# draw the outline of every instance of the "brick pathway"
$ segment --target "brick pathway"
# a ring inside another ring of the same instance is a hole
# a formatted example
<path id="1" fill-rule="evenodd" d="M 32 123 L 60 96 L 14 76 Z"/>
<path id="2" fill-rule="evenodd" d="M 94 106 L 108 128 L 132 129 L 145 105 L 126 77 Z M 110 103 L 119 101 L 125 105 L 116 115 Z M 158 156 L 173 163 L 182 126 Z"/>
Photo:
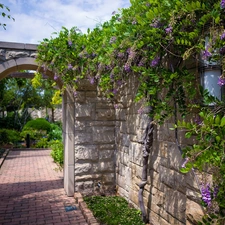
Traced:
<path id="1" fill-rule="evenodd" d="M 75 206 L 75 201 L 73 197 L 66 197 L 63 187 L 63 174 L 54 170 L 56 166 L 52 161 L 49 150 L 25 150 L 16 150 L 10 151 L 0 170 L 0 225 L 43 225 L 41 224 L 49 225 L 67 225 L 71 224 L 78 225 L 87 225 L 83 216 L 80 210 L 76 210 L 67 212 L 65 210 L 65 206 Z"/>

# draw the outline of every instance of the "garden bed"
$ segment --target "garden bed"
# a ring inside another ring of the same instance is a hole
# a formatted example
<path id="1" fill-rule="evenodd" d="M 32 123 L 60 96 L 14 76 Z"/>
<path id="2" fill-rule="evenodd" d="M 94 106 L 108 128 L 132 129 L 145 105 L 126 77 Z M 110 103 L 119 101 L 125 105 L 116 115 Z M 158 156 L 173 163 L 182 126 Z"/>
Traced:
<path id="1" fill-rule="evenodd" d="M 92 212 L 94 216 L 101 225 L 120 225 L 118 224 L 125 225 L 145 225 L 142 220 L 141 217 L 141 211 L 129 206 L 128 202 L 123 198 L 119 196 L 92 196 L 90 197 L 84 197 L 84 201 L 85 201 L 88 207 Z"/>

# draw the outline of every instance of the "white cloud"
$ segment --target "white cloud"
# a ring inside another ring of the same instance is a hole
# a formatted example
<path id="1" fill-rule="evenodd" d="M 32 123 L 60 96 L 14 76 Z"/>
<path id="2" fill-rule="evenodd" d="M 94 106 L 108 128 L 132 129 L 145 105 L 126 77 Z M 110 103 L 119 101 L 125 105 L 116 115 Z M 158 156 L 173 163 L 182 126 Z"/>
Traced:
<path id="1" fill-rule="evenodd" d="M 15 19 L 15 23 L 11 20 L 5 19 L 4 22 L 7 23 L 7 29 L 6 31 L 0 28 L 0 41 L 5 41 L 29 43 L 38 43 L 44 39 L 42 38 L 49 38 L 53 32 L 60 31 L 62 26 L 63 26 L 69 29 L 75 26 L 82 30 L 84 32 L 86 32 L 87 28 L 94 28 L 98 24 L 110 19 L 113 11 L 117 11 L 118 8 L 129 7 L 130 5 L 129 0 L 54 0 L 4 0 L 2 3 L 10 8 L 10 13 Z"/>

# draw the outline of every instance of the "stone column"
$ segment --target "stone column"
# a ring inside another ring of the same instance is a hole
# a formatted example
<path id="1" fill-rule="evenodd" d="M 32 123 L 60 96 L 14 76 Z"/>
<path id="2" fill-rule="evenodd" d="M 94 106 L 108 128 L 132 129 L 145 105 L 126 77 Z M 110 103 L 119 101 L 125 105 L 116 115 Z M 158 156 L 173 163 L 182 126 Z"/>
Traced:
<path id="1" fill-rule="evenodd" d="M 68 196 L 73 196 L 74 194 L 74 161 L 75 163 L 74 156 L 74 116 L 75 108 L 73 92 L 72 94 L 71 92 L 67 90 L 64 92 L 63 99 L 63 129 L 64 149 L 64 187 L 65 191 Z"/>

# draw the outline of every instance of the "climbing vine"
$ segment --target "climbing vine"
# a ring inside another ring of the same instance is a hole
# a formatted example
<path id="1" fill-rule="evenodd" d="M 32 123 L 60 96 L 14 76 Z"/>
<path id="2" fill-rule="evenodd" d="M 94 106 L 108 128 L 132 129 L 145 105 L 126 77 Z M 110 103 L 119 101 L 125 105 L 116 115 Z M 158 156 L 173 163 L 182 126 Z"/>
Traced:
<path id="1" fill-rule="evenodd" d="M 218 84 L 222 87 L 225 83 L 225 32 L 224 28 L 225 22 L 225 0 L 195 0 L 191 1 L 183 0 L 131 0 L 131 7 L 127 9 L 122 9 L 118 12 L 113 12 L 111 20 L 100 25 L 84 34 L 76 27 L 69 30 L 63 27 L 56 38 L 46 39 L 39 45 L 37 60 L 41 68 L 52 70 L 55 74 L 54 79 L 61 79 L 65 85 L 63 89 L 68 85 L 72 87 L 75 95 L 81 79 L 88 79 L 91 84 L 97 83 L 101 91 L 110 99 L 114 101 L 131 73 L 136 74 L 139 80 L 139 87 L 136 96 L 136 101 L 144 100 L 151 109 L 150 116 L 155 123 L 162 123 L 167 119 L 173 117 L 175 108 L 183 116 L 190 114 L 200 115 L 201 122 L 179 122 L 175 128 L 183 128 L 187 130 L 186 137 L 196 136 L 197 144 L 184 149 L 184 157 L 188 158 L 188 162 L 181 171 L 186 172 L 193 168 L 204 170 L 208 167 L 212 170 L 213 178 L 212 186 L 206 184 L 201 186 L 202 199 L 206 208 L 215 213 L 216 218 L 208 217 L 203 222 L 207 224 L 210 219 L 215 220 L 217 224 L 222 224 L 225 206 L 223 197 L 225 193 L 224 172 L 224 111 L 223 102 L 213 98 L 209 93 L 200 86 L 200 82 L 198 69 L 204 61 L 217 63 L 223 68 Z M 216 207 L 210 202 L 205 198 L 210 198 L 216 202 Z M 214 103 L 208 107 L 202 103 Z M 215 187 L 218 194 L 212 194 Z"/>

